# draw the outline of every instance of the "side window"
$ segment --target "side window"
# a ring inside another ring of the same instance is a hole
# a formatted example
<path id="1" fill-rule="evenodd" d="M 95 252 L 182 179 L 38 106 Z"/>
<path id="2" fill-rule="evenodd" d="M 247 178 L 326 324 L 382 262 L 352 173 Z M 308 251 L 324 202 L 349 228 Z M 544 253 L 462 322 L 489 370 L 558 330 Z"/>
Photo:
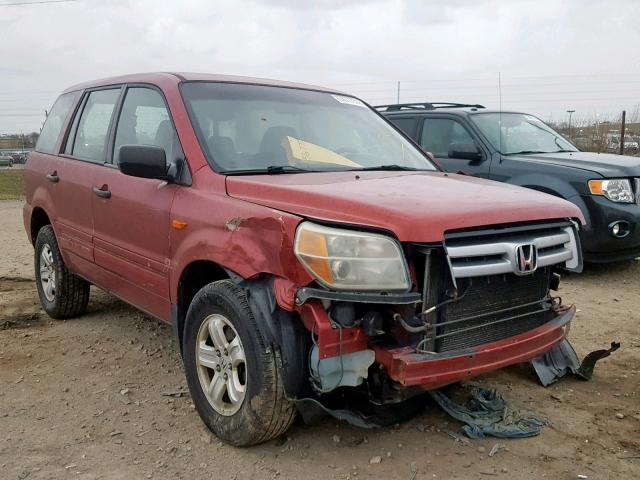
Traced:
<path id="1" fill-rule="evenodd" d="M 90 92 L 85 104 L 78 122 L 72 149 L 71 154 L 76 157 L 98 163 L 103 163 L 105 159 L 105 155 L 108 133 L 112 115 L 120 93 L 120 89 L 99 90 Z"/>
<path id="2" fill-rule="evenodd" d="M 81 92 L 77 91 L 64 94 L 57 99 L 48 115 L 36 145 L 35 149 L 39 152 L 53 154 L 57 154 L 54 150 L 63 128 L 66 120 L 71 110 L 75 104 Z"/>
<path id="3" fill-rule="evenodd" d="M 182 155 L 176 132 L 171 122 L 169 114 L 163 98 L 160 93 L 153 89 L 141 87 L 128 88 L 117 125 L 114 148 L 114 163 L 118 163 L 118 159 L 120 147 L 124 145 L 151 145 L 164 148 L 166 157 L 167 163 L 174 161 L 178 157 Z"/>
<path id="4" fill-rule="evenodd" d="M 417 118 L 404 118 L 388 117 L 389 120 L 406 134 L 413 139 L 417 138 L 416 137 L 417 129 Z"/>
<path id="5" fill-rule="evenodd" d="M 452 119 L 438 118 L 425 118 L 424 121 L 420 143 L 423 148 L 437 157 L 448 157 L 449 145 L 456 143 L 473 144 L 474 140 L 465 128 L 458 122 Z"/>

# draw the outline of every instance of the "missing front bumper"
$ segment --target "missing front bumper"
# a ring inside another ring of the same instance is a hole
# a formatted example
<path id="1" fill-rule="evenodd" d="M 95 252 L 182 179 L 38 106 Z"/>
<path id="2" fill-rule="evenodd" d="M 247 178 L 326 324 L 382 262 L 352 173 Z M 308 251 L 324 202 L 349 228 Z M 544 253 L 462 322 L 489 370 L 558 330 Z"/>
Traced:
<path id="1" fill-rule="evenodd" d="M 374 346 L 376 361 L 384 366 L 390 378 L 404 386 L 420 386 L 428 391 L 484 373 L 529 360 L 544 354 L 564 339 L 568 332 L 568 325 L 576 313 L 575 305 L 558 311 L 557 317 L 541 326 L 521 334 L 490 343 L 467 349 L 442 353 L 416 353 L 415 349 L 408 347 L 389 349 L 379 346 Z"/>

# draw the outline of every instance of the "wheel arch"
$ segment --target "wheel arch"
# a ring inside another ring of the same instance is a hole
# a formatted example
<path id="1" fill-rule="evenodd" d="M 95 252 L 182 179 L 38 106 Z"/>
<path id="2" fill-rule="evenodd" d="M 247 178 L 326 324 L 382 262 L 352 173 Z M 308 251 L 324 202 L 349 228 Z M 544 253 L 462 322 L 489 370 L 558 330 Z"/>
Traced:
<path id="1" fill-rule="evenodd" d="M 562 198 L 565 198 L 560 193 L 553 189 L 548 187 L 537 185 L 523 185 L 523 187 L 527 188 L 544 193 L 545 193 Z"/>
<path id="2" fill-rule="evenodd" d="M 46 211 L 40 207 L 34 207 L 31 213 L 30 224 L 30 230 L 29 235 L 32 245 L 34 245 L 39 231 L 43 227 L 47 225 L 52 225 L 50 218 Z"/>
<path id="3" fill-rule="evenodd" d="M 181 354 L 183 354 L 184 331 L 188 309 L 196 293 L 207 284 L 220 280 L 230 280 L 246 291 L 247 299 L 259 329 L 270 346 L 278 350 L 281 360 L 278 367 L 283 377 L 285 389 L 291 398 L 302 398 L 310 394 L 309 386 L 306 375 L 307 369 L 307 356 L 310 345 L 310 337 L 296 312 L 287 312 L 278 306 L 273 285 L 275 277 L 270 274 L 264 273 L 250 279 L 245 279 L 234 272 L 210 260 L 195 260 L 183 269 L 178 284 L 177 302 L 173 305 L 172 323 L 179 345 Z"/>
<path id="4" fill-rule="evenodd" d="M 571 202 L 579 208 L 587 224 L 590 223 L 590 217 L 588 209 L 579 191 L 569 182 L 561 178 L 557 178 L 547 174 L 528 174 L 511 178 L 506 183 L 531 189 L 542 193 L 546 193 Z"/>
<path id="5" fill-rule="evenodd" d="M 210 260 L 201 259 L 190 262 L 181 272 L 177 285 L 175 302 L 172 307 L 172 323 L 179 345 L 180 351 L 182 352 L 183 333 L 186 316 L 189 307 L 196 293 L 207 284 L 220 280 L 229 279 L 234 273 L 229 271 L 215 262 Z"/>

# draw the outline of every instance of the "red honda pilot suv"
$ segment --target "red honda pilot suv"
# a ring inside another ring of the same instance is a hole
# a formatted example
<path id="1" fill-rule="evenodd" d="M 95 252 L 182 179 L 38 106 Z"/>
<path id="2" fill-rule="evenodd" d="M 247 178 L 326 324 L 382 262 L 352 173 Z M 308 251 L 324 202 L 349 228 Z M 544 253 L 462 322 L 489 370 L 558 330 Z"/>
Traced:
<path id="1" fill-rule="evenodd" d="M 174 325 L 192 398 L 203 421 L 221 439 L 237 446 L 263 442 L 287 431 L 299 410 L 304 416 L 316 410 L 349 412 L 350 418 L 371 419 L 380 408 L 400 408 L 420 393 L 544 354 L 564 339 L 576 309 L 564 306 L 550 292 L 557 289 L 559 268 L 580 271 L 582 263 L 577 232 L 584 219 L 575 205 L 546 194 L 482 179 L 442 172 L 415 144 L 361 100 L 343 93 L 312 86 L 250 78 L 197 74 L 155 73 L 119 77 L 72 86 L 59 97 L 48 116 L 37 145 L 26 166 L 25 228 L 34 247 L 37 290 L 44 310 L 53 318 L 76 317 L 86 310 L 91 284 L 102 288 L 151 315 Z"/>

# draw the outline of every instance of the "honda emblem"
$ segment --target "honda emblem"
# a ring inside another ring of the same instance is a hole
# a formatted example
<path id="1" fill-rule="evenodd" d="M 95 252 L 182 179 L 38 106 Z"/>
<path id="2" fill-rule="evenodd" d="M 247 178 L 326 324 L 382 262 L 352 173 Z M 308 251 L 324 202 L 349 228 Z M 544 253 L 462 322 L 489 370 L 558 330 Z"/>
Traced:
<path id="1" fill-rule="evenodd" d="M 516 263 L 516 269 L 515 274 L 522 275 L 530 274 L 536 271 L 537 267 L 537 260 L 538 254 L 536 246 L 532 244 L 523 244 L 517 246 L 515 251 Z"/>

